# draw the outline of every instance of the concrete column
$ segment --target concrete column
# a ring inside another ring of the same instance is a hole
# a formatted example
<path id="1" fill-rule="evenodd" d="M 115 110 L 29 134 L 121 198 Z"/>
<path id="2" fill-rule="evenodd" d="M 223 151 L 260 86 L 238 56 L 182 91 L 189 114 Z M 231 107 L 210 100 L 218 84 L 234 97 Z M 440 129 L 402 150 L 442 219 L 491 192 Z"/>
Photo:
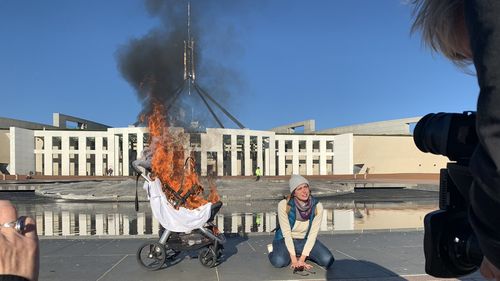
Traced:
<path id="1" fill-rule="evenodd" d="M 87 214 L 79 214 L 79 235 L 81 236 L 85 236 L 89 234 L 88 232 L 87 223 Z"/>
<path id="2" fill-rule="evenodd" d="M 37 234 L 40 235 L 44 235 L 44 223 L 43 225 L 44 219 L 44 215 L 40 213 L 37 213 L 36 216 L 35 221 L 36 219 L 36 226 Z"/>
<path id="3" fill-rule="evenodd" d="M 69 236 L 71 232 L 70 227 L 70 213 L 66 211 L 63 211 L 61 215 L 62 227 L 62 236 Z"/>
<path id="4" fill-rule="evenodd" d="M 120 214 L 116 213 L 114 215 L 113 213 L 114 230 L 114 235 L 120 235 L 120 226 L 121 218 Z"/>
<path id="5" fill-rule="evenodd" d="M 137 159 L 139 159 L 144 148 L 144 133 L 142 131 L 138 131 L 140 132 L 137 132 Z"/>
<path id="6" fill-rule="evenodd" d="M 114 172 L 112 173 L 114 174 L 118 171 L 115 166 L 115 156 L 117 153 L 115 150 L 115 144 L 114 135 L 108 133 L 107 136 L 108 147 L 107 156 L 108 164 L 108 168 L 112 168 Z"/>
<path id="7" fill-rule="evenodd" d="M 322 219 L 321 222 L 320 227 L 320 231 L 327 231 L 328 229 L 328 211 L 327 209 L 323 209 Z"/>
<path id="8" fill-rule="evenodd" d="M 231 214 L 231 233 L 239 233 L 238 229 L 241 224 L 241 216 L 238 214 L 235 213 Z"/>
<path id="9" fill-rule="evenodd" d="M 313 143 L 312 139 L 308 139 L 310 138 L 306 139 L 306 174 L 309 175 L 313 175 L 313 155 L 312 151 Z"/>
<path id="10" fill-rule="evenodd" d="M 115 213 L 116 214 L 108 214 L 108 235 L 119 235 L 120 233 L 120 215 Z"/>
<path id="11" fill-rule="evenodd" d="M 58 212 L 53 215 L 53 227 L 54 235 L 58 235 L 58 237 L 60 232 L 61 234 L 61 228 L 59 227 L 60 217 Z"/>
<path id="12" fill-rule="evenodd" d="M 327 223 L 329 223 L 328 227 L 328 231 L 332 231 L 333 229 L 334 219 L 333 215 L 334 217 L 333 209 L 328 209 L 328 212 L 326 213 L 327 217 Z"/>
<path id="13" fill-rule="evenodd" d="M 269 167 L 268 165 L 269 175 L 271 176 L 275 176 L 276 174 L 276 154 L 275 141 L 274 137 L 270 137 L 269 140 Z"/>
<path id="14" fill-rule="evenodd" d="M 270 232 L 276 228 L 277 224 L 277 220 L 276 213 L 266 213 L 266 232 Z"/>
<path id="15" fill-rule="evenodd" d="M 218 214 L 217 216 L 216 214 L 216 218 L 217 226 L 218 228 L 221 233 L 224 233 L 224 215 L 220 214 Z"/>
<path id="16" fill-rule="evenodd" d="M 159 222 L 153 215 L 152 217 L 152 233 L 153 235 L 157 235 L 159 232 L 160 226 L 159 228 L 160 224 Z"/>
<path id="17" fill-rule="evenodd" d="M 207 167 L 208 163 L 207 158 L 207 151 L 203 149 L 202 148 L 200 155 L 200 161 L 201 171 L 200 171 L 202 176 L 207 176 Z"/>
<path id="18" fill-rule="evenodd" d="M 9 166 L 9 170 L 11 174 L 20 174 L 27 175 L 31 171 L 35 171 L 35 156 L 34 152 L 35 150 L 34 131 L 26 129 L 19 128 L 13 127 L 9 127 L 10 138 L 9 142 L 11 146 L 7 148 L 10 154 L 9 159 L 10 163 Z"/>
<path id="19" fill-rule="evenodd" d="M 81 176 L 85 176 L 86 174 L 86 160 L 87 162 L 86 153 L 86 137 L 82 136 L 79 136 L 78 139 L 78 175 Z"/>
<path id="20" fill-rule="evenodd" d="M 253 232 L 251 231 L 253 224 L 253 214 L 245 214 L 245 225 L 244 230 L 246 234 Z"/>
<path id="21" fill-rule="evenodd" d="M 66 176 L 70 175 L 69 162 L 70 162 L 69 151 L 69 136 L 68 136 L 62 135 L 64 136 L 61 136 L 61 162 L 61 166 L 62 172 L 61 170 L 61 175 Z"/>
<path id="22" fill-rule="evenodd" d="M 278 143 L 278 154 L 279 152 L 278 159 L 278 165 L 279 175 L 281 176 L 286 174 L 285 161 L 286 157 L 285 148 L 285 141 L 283 140 L 279 140 Z"/>
<path id="23" fill-rule="evenodd" d="M 42 158 L 43 152 L 41 153 L 36 153 L 35 156 L 35 173 L 40 172 L 42 175 L 43 173 L 43 167 L 42 162 L 43 156 Z"/>
<path id="24" fill-rule="evenodd" d="M 293 139 L 295 140 L 292 140 L 292 173 L 294 174 L 298 174 L 300 173 L 299 164 L 299 142 L 297 139 Z"/>
<path id="25" fill-rule="evenodd" d="M 334 222 L 333 227 L 334 225 L 334 230 L 353 230 L 354 228 L 354 214 L 353 210 L 334 209 Z"/>
<path id="26" fill-rule="evenodd" d="M 231 134 L 231 176 L 237 176 L 238 174 L 237 155 L 237 135 L 233 134 Z"/>
<path id="27" fill-rule="evenodd" d="M 122 235 L 123 235 L 127 236 L 130 235 L 130 222 L 129 217 L 128 215 L 124 215 L 123 218 L 123 231 Z"/>
<path id="28" fill-rule="evenodd" d="M 128 133 L 123 133 L 122 146 L 123 144 L 123 176 L 129 176 L 129 137 Z"/>
<path id="29" fill-rule="evenodd" d="M 320 148 L 320 152 L 319 165 L 320 175 L 325 175 L 327 174 L 326 163 L 326 143 L 325 139 L 320 139 L 320 143 L 319 144 Z"/>
<path id="30" fill-rule="evenodd" d="M 260 136 L 257 136 L 257 167 L 260 167 L 262 171 L 263 167 L 263 151 L 262 140 L 262 136 L 258 135 Z"/>
<path id="31" fill-rule="evenodd" d="M 96 136 L 95 139 L 95 170 L 96 176 L 102 176 L 105 174 L 103 170 L 103 137 L 101 136 Z"/>
<path id="32" fill-rule="evenodd" d="M 244 153 L 245 168 L 244 175 L 247 176 L 251 176 L 253 175 L 252 166 L 252 162 L 250 156 L 250 149 L 251 151 L 250 142 L 250 135 L 245 134 L 244 137 L 244 147 L 243 145 Z"/>
<path id="33" fill-rule="evenodd" d="M 264 151 L 264 167 L 262 167 L 263 171 L 263 175 L 268 176 L 270 175 L 270 154 L 269 156 L 270 151 L 269 148 L 265 148 Z"/>
<path id="34" fill-rule="evenodd" d="M 270 219 L 270 224 L 271 230 L 276 229 L 277 225 L 278 225 L 276 213 L 275 215 L 274 212 Z"/>
<path id="35" fill-rule="evenodd" d="M 223 176 L 223 163 L 224 165 L 223 158 L 223 149 L 222 145 L 220 145 L 216 152 L 217 152 L 217 175 L 219 176 Z"/>
<path id="36" fill-rule="evenodd" d="M 104 235 L 104 215 L 102 214 L 96 214 L 95 219 L 96 235 Z"/>
<path id="37" fill-rule="evenodd" d="M 353 167 L 354 163 L 353 158 L 353 134 L 341 134 L 343 135 L 335 136 L 333 149 L 334 153 L 333 164 L 334 174 L 353 174 Z"/>
<path id="38" fill-rule="evenodd" d="M 53 215 L 52 211 L 44 211 L 44 227 L 45 233 L 44 231 L 44 236 L 52 236 L 54 235 L 53 222 Z"/>
<path id="39" fill-rule="evenodd" d="M 271 229 L 270 224 L 271 213 L 267 212 L 265 214 L 265 221 L 264 219 L 265 223 L 264 222 L 265 226 L 265 232 L 270 232 L 274 229 Z"/>
<path id="40" fill-rule="evenodd" d="M 52 146 L 53 144 L 52 139 L 52 135 L 46 135 L 44 139 L 45 140 L 44 149 L 44 175 L 53 175 L 53 153 Z"/>
<path id="41" fill-rule="evenodd" d="M 137 229 L 138 235 L 144 235 L 145 231 L 146 224 L 145 213 L 137 213 Z"/>
<path id="42" fill-rule="evenodd" d="M 257 226 L 257 232 L 262 233 L 264 232 L 264 213 L 258 213 L 257 216 L 256 221 L 258 225 Z"/>

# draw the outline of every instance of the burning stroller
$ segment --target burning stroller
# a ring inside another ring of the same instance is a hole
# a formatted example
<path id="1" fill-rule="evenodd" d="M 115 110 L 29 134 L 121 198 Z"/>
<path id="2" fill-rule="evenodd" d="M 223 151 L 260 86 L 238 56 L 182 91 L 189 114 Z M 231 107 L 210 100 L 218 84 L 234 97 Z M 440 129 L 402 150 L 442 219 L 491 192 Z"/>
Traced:
<path id="1" fill-rule="evenodd" d="M 141 159 L 137 160 L 132 163 L 133 168 L 145 179 L 144 188 L 147 192 L 153 214 L 164 229 L 158 242 L 148 242 L 141 246 L 137 253 L 137 259 L 140 265 L 150 270 L 160 269 L 166 261 L 175 258 L 180 252 L 190 250 L 199 250 L 199 260 L 204 266 L 213 267 L 221 256 L 225 239 L 224 235 L 219 232 L 213 221 L 222 204 L 219 200 L 215 185 L 211 186 L 210 193 L 206 199 L 203 194 L 203 188 L 194 169 L 194 160 L 190 157 L 186 157 L 181 135 L 171 131 L 167 126 L 162 106 L 157 105 L 149 118 L 150 140 L 150 147 L 143 152 Z"/>

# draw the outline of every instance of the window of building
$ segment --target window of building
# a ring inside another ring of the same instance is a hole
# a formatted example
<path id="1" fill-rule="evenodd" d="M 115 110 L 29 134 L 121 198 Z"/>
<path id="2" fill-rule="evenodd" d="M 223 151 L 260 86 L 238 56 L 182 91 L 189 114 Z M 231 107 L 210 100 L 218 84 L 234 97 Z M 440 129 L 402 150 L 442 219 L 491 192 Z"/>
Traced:
<path id="1" fill-rule="evenodd" d="M 62 148 L 62 146 L 61 137 L 54 136 L 53 138 L 52 136 L 52 149 L 55 150 L 61 150 Z"/>
<path id="2" fill-rule="evenodd" d="M 79 148 L 79 141 L 78 137 L 70 137 L 69 140 L 69 149 L 72 150 L 78 150 Z"/>
<path id="3" fill-rule="evenodd" d="M 95 150 L 95 138 L 93 137 L 86 137 L 86 149 L 89 150 Z"/>
<path id="4" fill-rule="evenodd" d="M 268 149 L 270 145 L 270 138 L 268 137 L 263 137 L 262 139 L 262 143 L 263 149 Z"/>
<path id="5" fill-rule="evenodd" d="M 129 137 L 128 149 L 131 150 L 136 151 L 137 147 L 137 134 L 135 133 L 133 133 L 128 135 Z"/>
<path id="6" fill-rule="evenodd" d="M 257 159 L 257 136 L 250 136 L 250 149 L 251 159 L 254 161 L 258 160 Z M 254 163 L 255 169 L 256 167 L 256 163 Z M 252 167 L 252 170 L 254 170 L 254 167 Z"/>
<path id="7" fill-rule="evenodd" d="M 305 140 L 301 140 L 300 142 L 299 140 L 299 151 L 301 152 L 305 152 L 306 150 L 306 142 Z"/>
<path id="8" fill-rule="evenodd" d="M 313 141 L 313 152 L 319 152 L 320 148 L 320 141 Z"/>
<path id="9" fill-rule="evenodd" d="M 189 136 L 190 143 L 190 147 L 193 148 L 201 148 L 201 134 L 197 133 L 191 133 Z"/>
<path id="10" fill-rule="evenodd" d="M 327 152 L 333 152 L 333 150 L 334 142 L 332 141 L 327 141 L 326 144 L 326 148 Z"/>

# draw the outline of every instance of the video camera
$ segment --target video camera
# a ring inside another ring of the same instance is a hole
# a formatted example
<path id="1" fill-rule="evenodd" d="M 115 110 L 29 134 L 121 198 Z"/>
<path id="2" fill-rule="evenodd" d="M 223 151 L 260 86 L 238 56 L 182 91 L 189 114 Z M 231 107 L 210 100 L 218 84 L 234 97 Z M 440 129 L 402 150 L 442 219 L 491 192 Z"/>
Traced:
<path id="1" fill-rule="evenodd" d="M 473 180 L 468 167 L 470 158 L 478 143 L 475 127 L 476 112 L 468 112 L 461 113 L 430 113 L 423 117 L 417 124 L 414 130 L 414 142 L 421 151 L 446 156 L 453 162 L 447 163 L 447 168 L 440 171 L 439 195 L 439 209 L 427 214 L 424 219 L 424 248 L 426 273 L 436 277 L 447 278 L 462 276 L 476 271 L 481 263 L 483 256 L 476 237 L 468 220 L 469 190 Z"/>

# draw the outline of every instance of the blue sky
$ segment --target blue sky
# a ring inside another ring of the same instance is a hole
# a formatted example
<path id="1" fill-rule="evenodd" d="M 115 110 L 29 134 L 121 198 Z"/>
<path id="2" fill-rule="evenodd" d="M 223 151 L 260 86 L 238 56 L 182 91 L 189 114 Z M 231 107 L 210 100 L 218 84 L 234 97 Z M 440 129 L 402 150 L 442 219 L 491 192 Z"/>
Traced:
<path id="1" fill-rule="evenodd" d="M 361 123 L 418 116 L 431 112 L 474 110 L 478 91 L 475 76 L 466 74 L 440 56 L 432 53 L 423 47 L 417 35 L 410 36 L 411 7 L 400 0 L 270 0 L 266 1 L 232 1 L 232 6 L 225 6 L 225 1 L 206 1 L 198 10 L 195 2 L 192 9 L 204 15 L 198 24 L 203 26 L 203 31 L 196 40 L 201 60 L 196 62 L 202 65 L 208 62 L 221 66 L 226 72 L 225 79 L 233 80 L 227 88 L 230 96 L 221 96 L 219 102 L 250 129 L 267 129 L 277 126 L 308 119 L 315 119 L 318 129 Z M 123 77 L 118 68 L 118 50 L 133 40 L 145 36 L 153 29 L 162 28 L 161 20 L 149 14 L 143 2 L 138 0 L 122 1 L 70 1 L 60 0 L 32 1 L 0 0 L 0 116 L 51 124 L 53 111 L 80 117 L 114 126 L 127 126 L 135 122 L 143 104 L 134 89 Z M 197 80 L 199 85 L 208 85 L 206 90 L 217 98 L 219 93 L 211 92 L 210 81 L 216 73 L 204 72 L 199 69 Z M 227 122 L 228 127 L 236 126 Z"/>

